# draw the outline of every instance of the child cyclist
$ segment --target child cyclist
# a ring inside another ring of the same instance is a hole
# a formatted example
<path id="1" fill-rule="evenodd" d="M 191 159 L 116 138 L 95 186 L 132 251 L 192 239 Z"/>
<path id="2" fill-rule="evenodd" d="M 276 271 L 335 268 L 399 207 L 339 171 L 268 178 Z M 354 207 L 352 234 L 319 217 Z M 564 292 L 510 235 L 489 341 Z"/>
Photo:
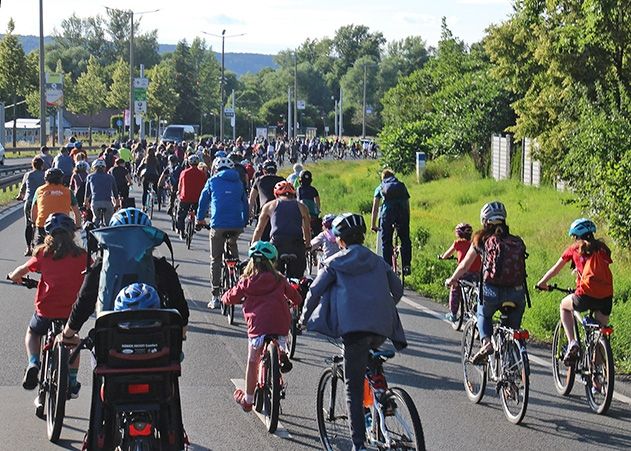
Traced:
<path id="1" fill-rule="evenodd" d="M 86 252 L 74 243 L 75 221 L 65 214 L 55 213 L 48 216 L 44 226 L 45 236 L 44 243 L 33 250 L 33 256 L 24 264 L 18 267 L 8 275 L 14 283 L 22 283 L 22 277 L 31 272 L 39 272 L 41 276 L 35 298 L 35 311 L 27 329 L 25 340 L 28 362 L 22 383 L 24 389 L 31 390 L 37 388 L 40 363 L 40 338 L 45 335 L 53 319 L 67 319 L 84 278 L 83 273 L 86 268 Z M 79 359 L 77 359 L 69 370 L 70 384 L 70 398 L 77 398 L 80 387 L 77 377 Z"/>
<path id="2" fill-rule="evenodd" d="M 333 214 L 326 214 L 322 220 L 322 225 L 323 231 L 316 235 L 311 241 L 311 250 L 316 251 L 322 249 L 322 257 L 319 266 L 321 269 L 324 260 L 339 252 L 340 249 L 335 236 L 332 230 L 332 223 L 336 216 Z"/>
<path id="3" fill-rule="evenodd" d="M 544 290 L 548 289 L 548 281 L 558 274 L 567 263 L 571 262 L 577 273 L 576 286 L 575 292 L 565 297 L 560 303 L 560 316 L 569 344 L 564 360 L 564 364 L 569 366 L 577 359 L 580 348 L 575 336 L 573 310 L 580 311 L 593 310 L 597 321 L 603 326 L 607 325 L 612 310 L 613 288 L 612 274 L 608 266 L 612 263 L 610 250 L 604 242 L 595 238 L 596 226 L 590 219 L 581 218 L 574 221 L 571 225 L 568 234 L 574 238 L 575 242 L 566 249 L 556 263 L 546 273 L 537 284 L 537 287 Z"/>
<path id="4" fill-rule="evenodd" d="M 461 223 L 456 226 L 454 231 L 456 238 L 452 245 L 438 259 L 449 259 L 455 252 L 458 265 L 463 260 L 471 245 L 471 238 L 473 231 L 471 224 Z M 462 296 L 460 288 L 456 286 L 450 286 L 449 305 L 450 310 L 445 316 L 449 321 L 454 322 L 458 319 L 457 316 Z M 480 256 L 477 256 L 473 264 L 461 278 L 461 279 L 473 281 L 479 279 L 479 275 L 481 267 L 481 261 Z"/>
<path id="5" fill-rule="evenodd" d="M 263 351 L 265 335 L 277 335 L 282 348 L 285 348 L 285 338 L 288 334 L 291 323 L 291 316 L 288 301 L 296 307 L 302 302 L 301 296 L 274 267 L 278 254 L 275 246 L 268 242 L 262 241 L 255 241 L 248 251 L 249 260 L 242 276 L 237 285 L 222 295 L 222 301 L 226 304 L 234 304 L 243 303 L 243 311 L 248 327 L 248 360 L 246 368 L 246 380 L 245 393 L 241 388 L 234 391 L 234 399 L 245 412 L 251 411 L 254 400 L 254 391 L 256 386 L 258 365 Z M 288 372 L 292 366 L 285 352 L 281 352 L 281 372 Z"/>

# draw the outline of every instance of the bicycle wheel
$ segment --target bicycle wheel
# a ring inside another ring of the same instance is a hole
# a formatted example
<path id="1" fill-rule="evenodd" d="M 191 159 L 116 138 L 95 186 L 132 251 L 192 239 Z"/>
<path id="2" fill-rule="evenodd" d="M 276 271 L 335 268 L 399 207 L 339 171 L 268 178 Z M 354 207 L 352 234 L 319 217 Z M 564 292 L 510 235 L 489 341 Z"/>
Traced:
<path id="1" fill-rule="evenodd" d="M 47 374 L 49 370 L 51 356 L 50 355 L 50 351 L 44 351 L 42 356 L 40 372 L 39 377 L 38 392 L 38 396 L 36 406 L 36 416 L 41 419 L 45 419 L 46 417 L 45 413 L 46 397 L 47 394 L 46 387 Z M 41 349 L 44 349 L 46 344 L 46 338 L 47 337 L 43 336 L 41 342 Z"/>
<path id="2" fill-rule="evenodd" d="M 460 291 L 461 295 L 459 303 L 458 316 L 456 320 L 452 325 L 453 328 L 458 331 L 462 330 L 462 327 L 465 322 L 466 310 L 466 301 L 467 291 L 464 287 L 460 287 Z"/>
<path id="3" fill-rule="evenodd" d="M 380 436 L 383 436 L 383 431 L 387 432 L 391 445 L 386 449 L 421 450 L 426 450 L 425 446 L 424 435 L 420 418 L 414 402 L 408 393 L 404 390 L 400 388 L 393 388 L 388 391 L 383 399 L 382 404 L 384 408 L 384 423 L 380 429 Z M 379 421 L 378 415 L 375 421 Z"/>
<path id="4" fill-rule="evenodd" d="M 186 237 L 186 243 L 187 249 L 191 250 L 190 249 L 194 232 L 194 225 L 193 221 L 188 218 L 187 217 L 186 223 L 186 227 L 185 231 Z"/>
<path id="5" fill-rule="evenodd" d="M 529 364 L 524 344 L 516 340 L 510 340 L 505 345 L 505 349 L 500 357 L 500 364 L 503 374 L 499 393 L 505 415 L 510 422 L 514 424 L 518 424 L 522 421 L 527 409 L 529 394 Z"/>
<path id="6" fill-rule="evenodd" d="M 552 366 L 554 383 L 557 393 L 563 396 L 567 396 L 571 393 L 575 380 L 576 371 L 574 365 L 566 367 L 563 361 L 568 345 L 567 338 L 562 323 L 559 321 L 556 326 L 553 339 L 552 350 Z"/>
<path id="7" fill-rule="evenodd" d="M 69 351 L 64 345 L 56 345 L 51 353 L 52 358 L 50 362 L 47 397 L 46 403 L 48 407 L 46 419 L 47 425 L 47 434 L 50 441 L 54 443 L 58 441 L 62 429 L 65 412 L 65 404 L 67 399 L 69 379 L 68 372 L 68 367 Z"/>
<path id="8" fill-rule="evenodd" d="M 323 448 L 327 451 L 349 450 L 352 446 L 352 441 L 349 429 L 347 412 L 344 380 L 341 374 L 334 374 L 333 368 L 326 368 L 323 372 L 320 378 L 317 389 L 316 398 L 317 420 L 320 438 Z"/>
<path id="9" fill-rule="evenodd" d="M 470 361 L 476 351 L 480 346 L 480 342 L 479 333 L 477 327 L 477 320 L 471 319 L 465 325 L 462 338 L 462 359 L 465 390 L 468 398 L 475 403 L 479 403 L 483 397 L 485 391 L 487 378 L 486 376 L 487 368 L 486 364 L 482 365 L 475 365 Z"/>
<path id="10" fill-rule="evenodd" d="M 230 325 L 234 325 L 235 304 L 232 304 L 227 306 L 227 310 L 228 324 Z M 229 285 L 230 288 L 236 286 L 237 282 L 237 277 L 233 270 L 229 277 L 230 284 Z"/>
<path id="11" fill-rule="evenodd" d="M 153 190 L 148 194 L 147 199 L 147 214 L 151 220 L 152 218 L 153 220 L 154 204 L 155 202 Z"/>
<path id="12" fill-rule="evenodd" d="M 291 316 L 292 318 L 291 325 L 287 339 L 288 358 L 292 359 L 294 358 L 297 340 L 298 332 L 299 334 L 298 325 L 298 320 L 299 318 L 297 312 L 297 308 L 291 307 Z"/>
<path id="13" fill-rule="evenodd" d="M 266 427 L 269 433 L 274 433 L 277 428 L 280 410 L 280 395 L 281 387 L 278 350 L 274 343 L 270 343 L 264 356 L 265 362 L 264 366 L 265 374 L 265 383 L 262 414 L 264 415 Z"/>
<path id="14" fill-rule="evenodd" d="M 605 414 L 609 408 L 611 403 L 614 390 L 615 371 L 613 357 L 609 340 L 602 335 L 594 345 L 589 356 L 589 363 L 591 378 L 587 378 L 585 389 L 590 407 L 596 414 Z"/>

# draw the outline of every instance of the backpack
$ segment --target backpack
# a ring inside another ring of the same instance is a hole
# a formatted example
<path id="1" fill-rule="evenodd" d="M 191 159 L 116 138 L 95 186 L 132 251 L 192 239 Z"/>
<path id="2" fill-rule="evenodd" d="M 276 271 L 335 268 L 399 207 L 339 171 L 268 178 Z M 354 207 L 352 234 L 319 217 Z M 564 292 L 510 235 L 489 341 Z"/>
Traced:
<path id="1" fill-rule="evenodd" d="M 409 195 L 405 185 L 394 177 L 388 177 L 382 181 L 381 186 L 381 191 L 384 201 L 399 200 L 404 200 L 409 198 Z"/>
<path id="2" fill-rule="evenodd" d="M 173 250 L 167 234 L 153 226 L 129 225 L 99 228 L 89 232 L 92 239 L 88 239 L 88 261 L 92 252 L 99 250 L 102 254 L 102 267 L 100 275 L 97 310 L 97 314 L 103 311 L 112 311 L 114 306 L 114 300 L 121 289 L 132 283 L 141 282 L 156 287 L 154 259 L 152 253 L 153 249 L 165 242 L 171 253 L 171 259 L 173 264 Z"/>
<path id="3" fill-rule="evenodd" d="M 510 235 L 499 237 L 496 235 L 492 235 L 484 242 L 484 250 L 482 272 L 484 282 L 499 286 L 508 287 L 525 286 L 526 278 L 526 266 L 525 261 L 527 257 L 526 247 L 522 239 L 518 236 Z"/>
<path id="4" fill-rule="evenodd" d="M 578 294 L 583 294 L 598 299 L 610 297 L 613 295 L 613 283 L 611 271 L 609 267 L 610 261 L 606 256 L 605 251 L 599 250 L 591 255 L 586 261 L 581 275 L 577 287 Z"/>

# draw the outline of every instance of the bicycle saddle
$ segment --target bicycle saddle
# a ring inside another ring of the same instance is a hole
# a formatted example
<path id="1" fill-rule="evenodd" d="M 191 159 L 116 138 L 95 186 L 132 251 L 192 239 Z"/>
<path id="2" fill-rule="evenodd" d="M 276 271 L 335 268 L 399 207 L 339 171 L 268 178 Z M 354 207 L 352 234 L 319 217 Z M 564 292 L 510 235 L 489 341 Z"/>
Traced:
<path id="1" fill-rule="evenodd" d="M 505 314 L 509 312 L 517 307 L 516 303 L 512 301 L 503 301 L 501 305 L 500 309 L 499 309 L 501 313 Z"/>
<path id="2" fill-rule="evenodd" d="M 279 258 L 280 261 L 285 262 L 291 262 L 297 260 L 297 255 L 295 254 L 281 254 Z"/>
<path id="3" fill-rule="evenodd" d="M 370 353 L 371 357 L 375 358 L 379 358 L 388 359 L 392 358 L 395 356 L 395 352 L 391 350 L 370 350 Z"/>

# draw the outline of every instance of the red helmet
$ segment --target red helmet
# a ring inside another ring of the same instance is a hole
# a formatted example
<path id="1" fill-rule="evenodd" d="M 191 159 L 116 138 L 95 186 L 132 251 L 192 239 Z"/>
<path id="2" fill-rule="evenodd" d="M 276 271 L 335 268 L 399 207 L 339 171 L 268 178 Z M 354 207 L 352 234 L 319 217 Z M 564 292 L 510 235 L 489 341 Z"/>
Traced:
<path id="1" fill-rule="evenodd" d="M 286 181 L 281 181 L 276 184 L 274 188 L 274 195 L 277 197 L 285 195 L 295 195 L 296 192 L 294 187 L 290 182 Z"/>

